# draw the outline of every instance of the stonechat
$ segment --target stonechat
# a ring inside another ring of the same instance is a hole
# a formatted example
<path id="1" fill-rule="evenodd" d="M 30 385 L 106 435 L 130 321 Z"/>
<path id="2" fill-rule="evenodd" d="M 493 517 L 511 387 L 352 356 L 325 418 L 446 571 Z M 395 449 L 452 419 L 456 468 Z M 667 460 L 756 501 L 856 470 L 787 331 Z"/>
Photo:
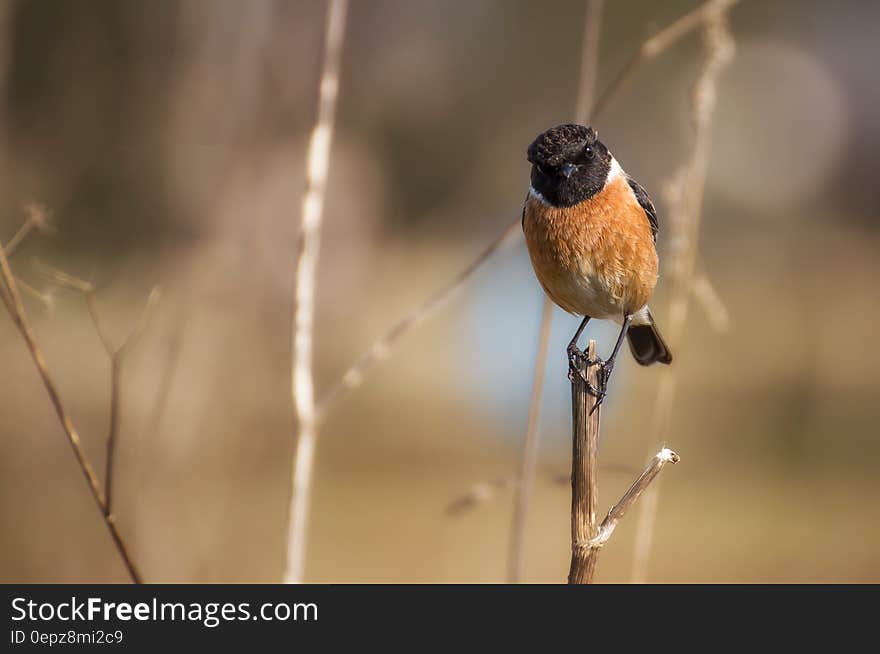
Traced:
<path id="1" fill-rule="evenodd" d="M 572 370 L 584 355 L 577 347 L 578 340 L 590 319 L 611 319 L 622 325 L 614 348 L 607 361 L 601 362 L 603 390 L 625 336 L 636 362 L 646 366 L 658 362 L 668 365 L 673 360 L 670 351 L 660 334 L 647 304 L 658 278 L 658 258 L 655 245 L 659 225 L 656 210 L 645 189 L 626 173 L 591 127 L 567 123 L 541 133 L 528 148 L 527 159 L 532 164 L 531 182 L 522 213 L 522 225 L 531 261 L 537 278 L 549 298 L 566 311 L 584 317 L 567 349 Z M 605 393 L 599 389 L 600 402 Z"/>

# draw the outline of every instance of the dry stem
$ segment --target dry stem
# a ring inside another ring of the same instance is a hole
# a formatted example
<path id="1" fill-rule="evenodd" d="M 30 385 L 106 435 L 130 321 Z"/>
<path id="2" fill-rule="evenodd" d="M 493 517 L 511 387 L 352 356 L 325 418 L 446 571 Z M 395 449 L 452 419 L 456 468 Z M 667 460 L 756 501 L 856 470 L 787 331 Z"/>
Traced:
<path id="1" fill-rule="evenodd" d="M 296 450 L 292 476 L 287 558 L 285 581 L 289 583 L 302 583 L 304 575 L 308 514 L 315 449 L 318 432 L 318 413 L 314 402 L 313 361 L 313 333 L 316 275 L 324 201 L 339 84 L 340 62 L 348 4 L 348 0 L 331 0 L 328 10 L 324 39 L 316 121 L 311 134 L 307 157 L 307 180 L 301 208 L 301 234 L 298 251 L 293 309 L 291 390 L 295 416 Z"/>
<path id="2" fill-rule="evenodd" d="M 142 583 L 142 578 L 135 564 L 127 546 L 119 531 L 92 465 L 83 447 L 80 437 L 62 403 L 57 388 L 52 379 L 43 353 L 38 344 L 32 329 L 27 319 L 16 280 L 10 268 L 5 249 L 0 245 L 0 291 L 0 295 L 13 321 L 24 340 L 75 456 L 77 462 L 85 477 L 93 498 L 98 506 L 118 552 L 122 558 L 131 579 L 134 583 Z"/>
<path id="3" fill-rule="evenodd" d="M 593 115 L 594 119 L 604 112 L 611 100 L 616 96 L 642 64 L 657 57 L 679 42 L 685 36 L 724 15 L 738 0 L 708 0 L 706 2 L 683 16 L 645 40 L 596 103 Z"/>
<path id="4" fill-rule="evenodd" d="M 598 551 L 588 546 L 596 535 L 597 477 L 598 451 L 601 405 L 597 406 L 597 398 L 590 392 L 588 384 L 594 388 L 600 388 L 600 366 L 596 363 L 595 342 L 591 340 L 587 350 L 588 359 L 593 363 L 584 363 L 577 374 L 571 375 L 573 431 L 571 523 L 572 553 L 568 584 L 592 583 Z"/>
<path id="5" fill-rule="evenodd" d="M 455 295 L 481 266 L 516 234 L 521 230 L 518 221 L 505 229 L 502 233 L 486 246 L 480 254 L 466 267 L 457 274 L 442 288 L 435 292 L 399 321 L 381 337 L 375 341 L 366 353 L 356 360 L 326 394 L 319 404 L 319 417 L 323 417 L 329 408 L 337 402 L 345 393 L 354 389 L 362 384 L 365 374 L 377 364 L 388 357 L 392 349 L 403 336 L 423 322 Z"/>
<path id="6" fill-rule="evenodd" d="M 7 258 L 12 258 L 20 246 L 34 230 L 49 231 L 48 213 L 44 207 L 39 204 L 33 203 L 24 206 L 25 219 L 21 226 L 5 246 L 5 250 Z"/>
<path id="7" fill-rule="evenodd" d="M 56 269 L 43 266 L 43 273 L 57 285 L 82 295 L 85 301 L 97 335 L 110 362 L 111 371 L 110 380 L 110 413 L 105 462 L 104 490 L 106 499 L 107 511 L 112 511 L 113 483 L 115 464 L 115 454 L 118 438 L 121 410 L 121 380 L 122 366 L 127 355 L 139 340 L 160 296 L 158 287 L 152 288 L 139 319 L 120 346 L 114 347 L 98 308 L 95 286 L 89 282 L 75 277 Z"/>
<path id="8" fill-rule="evenodd" d="M 597 400 L 588 387 L 599 388 L 599 366 L 595 363 L 583 363 L 578 374 L 571 375 L 573 420 L 572 501 L 571 519 L 572 553 L 568 584 L 588 584 L 593 582 L 599 551 L 610 538 L 619 522 L 647 488 L 667 463 L 678 463 L 679 456 L 665 447 L 661 450 L 632 484 L 617 503 L 613 505 L 600 525 L 596 525 L 596 509 L 598 498 L 598 449 L 600 425 L 600 406 L 594 409 Z M 595 341 L 590 341 L 587 352 L 590 362 L 596 362 Z"/>

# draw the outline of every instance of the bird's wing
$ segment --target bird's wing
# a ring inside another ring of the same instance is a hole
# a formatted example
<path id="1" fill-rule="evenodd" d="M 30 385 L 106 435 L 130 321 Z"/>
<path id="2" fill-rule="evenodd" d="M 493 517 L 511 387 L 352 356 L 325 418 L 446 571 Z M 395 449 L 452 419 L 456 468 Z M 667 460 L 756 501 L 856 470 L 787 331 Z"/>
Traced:
<path id="1" fill-rule="evenodd" d="M 656 237 L 659 230 L 659 224 L 656 209 L 647 192 L 641 185 L 632 178 L 627 175 L 627 180 L 638 202 L 646 214 L 650 224 L 653 238 L 656 242 Z"/>

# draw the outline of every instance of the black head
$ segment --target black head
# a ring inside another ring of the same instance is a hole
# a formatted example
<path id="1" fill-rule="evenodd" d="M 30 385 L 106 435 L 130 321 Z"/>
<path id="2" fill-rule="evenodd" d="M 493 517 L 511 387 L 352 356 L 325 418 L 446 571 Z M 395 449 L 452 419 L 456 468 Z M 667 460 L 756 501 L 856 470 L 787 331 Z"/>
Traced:
<path id="1" fill-rule="evenodd" d="M 612 156 L 608 149 L 598 140 L 596 131 L 590 127 L 573 124 L 564 124 L 550 129 L 539 135 L 529 147 L 527 153 L 528 161 L 532 163 L 531 180 L 532 187 L 554 206 L 563 207 L 572 206 L 591 197 L 603 189 L 611 166 Z"/>

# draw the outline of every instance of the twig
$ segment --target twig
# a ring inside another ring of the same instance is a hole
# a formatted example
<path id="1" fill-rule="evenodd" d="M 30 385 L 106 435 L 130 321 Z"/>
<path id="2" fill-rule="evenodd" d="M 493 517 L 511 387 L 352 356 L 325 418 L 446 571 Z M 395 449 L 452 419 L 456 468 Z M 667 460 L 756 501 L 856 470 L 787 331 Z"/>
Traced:
<path id="1" fill-rule="evenodd" d="M 98 308 L 96 290 L 93 284 L 60 271 L 43 265 L 42 272 L 52 281 L 62 287 L 81 294 L 85 301 L 97 335 L 109 359 L 111 368 L 110 383 L 110 413 L 108 435 L 106 446 L 104 489 L 108 511 L 112 511 L 113 487 L 113 475 L 115 467 L 115 454 L 118 438 L 121 410 L 120 398 L 121 394 L 121 380 L 122 366 L 126 356 L 140 338 L 160 295 L 158 287 L 152 289 L 142 311 L 140 318 L 120 346 L 114 347 Z"/>
<path id="2" fill-rule="evenodd" d="M 589 387 L 600 388 L 600 367 L 596 360 L 594 341 L 590 341 L 588 349 L 588 362 L 583 362 L 575 374 L 571 374 L 573 421 L 572 498 L 571 522 L 572 544 L 572 553 L 568 584 L 588 584 L 593 582 L 599 551 L 611 537 L 618 523 L 648 487 L 667 463 L 678 463 L 679 456 L 667 448 L 661 450 L 632 484 L 617 503 L 613 505 L 600 525 L 596 526 L 596 509 L 598 497 L 598 448 L 600 425 L 600 407 L 596 406 L 597 399 Z"/>
<path id="3" fill-rule="evenodd" d="M 579 123 L 585 124 L 595 116 L 593 108 L 598 69 L 600 30 L 603 6 L 603 0 L 587 0 L 586 4 L 584 28 L 581 47 L 581 63 L 575 119 Z"/>
<path id="4" fill-rule="evenodd" d="M 96 503 L 131 579 L 135 583 L 142 583 L 142 578 L 119 531 L 115 521 L 115 517 L 110 511 L 94 469 L 82 445 L 81 439 L 63 405 L 56 387 L 50 375 L 43 352 L 39 347 L 32 329 L 27 319 L 16 280 L 11 270 L 4 248 L 0 245 L 0 275 L 2 281 L 0 294 L 17 328 L 24 340 L 53 406 Z"/>
<path id="5" fill-rule="evenodd" d="M 718 82 L 722 71 L 731 62 L 734 52 L 734 41 L 727 24 L 726 14 L 737 0 L 714 0 L 707 3 L 695 12 L 684 27 L 680 26 L 672 36 L 680 36 L 686 26 L 688 30 L 702 26 L 706 56 L 703 67 L 693 89 L 692 106 L 694 134 L 692 154 L 670 186 L 668 199 L 671 231 L 671 267 L 672 288 L 666 328 L 670 343 L 680 343 L 693 289 L 698 243 L 710 142 L 710 125 L 716 102 Z M 632 575 L 632 582 L 640 583 L 645 581 L 659 502 L 659 485 L 655 485 L 642 504 L 637 530 Z M 659 386 L 652 423 L 658 443 L 665 443 L 669 429 L 676 388 L 675 367 L 665 370 Z M 658 42 L 665 45 L 672 37 L 668 37 Z"/>
<path id="6" fill-rule="evenodd" d="M 592 584 L 598 551 L 588 545 L 596 535 L 596 511 L 598 491 L 597 486 L 598 448 L 601 409 L 594 394 L 590 392 L 590 388 L 601 388 L 600 371 L 595 352 L 595 342 L 591 340 L 587 350 L 589 362 L 583 362 L 576 374 L 571 374 L 573 435 L 571 522 L 572 552 L 568 584 Z"/>
<path id="7" fill-rule="evenodd" d="M 31 232 L 34 228 L 34 224 L 29 220 L 26 219 L 10 240 L 8 242 L 5 246 L 6 253 L 8 258 L 13 257 L 19 247 Z"/>
<path id="8" fill-rule="evenodd" d="M 141 314 L 140 318 L 121 346 L 114 350 L 108 348 L 105 341 L 105 348 L 110 358 L 111 364 L 111 388 L 110 421 L 109 433 L 106 446 L 105 477 L 105 489 L 108 511 L 112 508 L 113 475 L 115 460 L 115 451 L 118 440 L 121 407 L 120 402 L 122 365 L 127 354 L 139 340 L 145 326 L 159 298 L 159 290 L 155 286 L 149 295 Z M 100 333 L 98 313 L 94 294 L 86 295 L 90 308 L 90 312 L 97 331 Z"/>
<path id="9" fill-rule="evenodd" d="M 313 330 L 316 275 L 325 192 L 339 84 L 340 63 L 348 4 L 348 0 L 330 0 L 323 45 L 322 64 L 316 121 L 312 131 L 307 156 L 307 180 L 301 208 L 301 235 L 297 260 L 295 289 L 293 306 L 291 391 L 295 415 L 296 448 L 292 479 L 285 581 L 289 583 L 303 582 L 309 502 L 318 424 L 314 395 L 312 362 L 313 358 Z"/>
<path id="10" fill-rule="evenodd" d="M 498 491 L 505 490 L 514 486 L 514 475 L 482 480 L 475 483 L 465 492 L 454 497 L 446 506 L 444 513 L 451 516 L 459 516 L 490 502 L 497 496 Z M 543 470 L 543 476 L 554 485 L 571 487 L 571 471 L 562 472 L 549 469 Z M 623 474 L 632 475 L 640 472 L 634 466 L 620 464 L 603 464 L 599 466 L 600 472 L 612 474 Z"/>
<path id="11" fill-rule="evenodd" d="M 367 352 L 355 361 L 335 384 L 330 389 L 319 403 L 318 418 L 323 418 L 327 412 L 345 393 L 354 389 L 362 384 L 365 374 L 375 365 L 388 357 L 392 349 L 403 336 L 423 322 L 456 294 L 479 268 L 516 234 L 520 232 L 520 224 L 517 220 L 485 247 L 481 253 L 466 267 L 458 273 L 442 288 L 431 295 L 391 327 L 384 335 L 374 342 Z"/>
<path id="12" fill-rule="evenodd" d="M 25 220 L 17 231 L 5 246 L 5 249 L 7 258 L 12 258 L 20 246 L 34 230 L 48 231 L 49 227 L 48 218 L 48 213 L 42 205 L 34 203 L 25 206 L 24 211 L 26 216 Z"/>
<path id="13" fill-rule="evenodd" d="M 542 309 L 539 343 L 536 354 L 526 433 L 521 453 L 519 474 L 515 488 L 514 510 L 508 566 L 508 583 L 518 583 L 523 575 L 525 560 L 525 547 L 529 501 L 532 489 L 539 442 L 539 418 L 543 392 L 543 381 L 546 369 L 552 318 L 552 302 L 545 294 Z M 575 115 L 575 122 L 586 123 L 589 119 L 594 98 L 597 75 L 600 31 L 603 0 L 586 0 L 584 25 L 581 49 L 581 64 Z"/>
<path id="14" fill-rule="evenodd" d="M 687 35 L 723 15 L 740 0 L 708 0 L 708 1 L 684 15 L 663 29 L 657 32 L 645 40 L 619 73 L 608 86 L 596 103 L 593 114 L 593 119 L 602 114 L 610 103 L 622 89 L 636 71 L 642 64 L 655 58 L 670 48 Z"/>
<path id="15" fill-rule="evenodd" d="M 51 312 L 54 307 L 54 298 L 52 294 L 48 292 L 43 292 L 30 285 L 19 277 L 16 277 L 16 281 L 22 291 L 38 301 L 42 304 L 47 312 Z"/>
<path id="16" fill-rule="evenodd" d="M 619 522 L 657 476 L 666 464 L 670 463 L 674 464 L 680 461 L 679 455 L 667 448 L 663 448 L 653 457 L 651 461 L 620 499 L 610 510 L 598 528 L 596 536 L 588 543 L 588 547 L 594 550 L 603 546 L 610 538 Z"/>
<path id="17" fill-rule="evenodd" d="M 695 273 L 690 286 L 693 298 L 702 309 L 712 327 L 719 332 L 726 332 L 730 327 L 730 315 L 722 299 L 705 272 L 700 271 Z"/>

